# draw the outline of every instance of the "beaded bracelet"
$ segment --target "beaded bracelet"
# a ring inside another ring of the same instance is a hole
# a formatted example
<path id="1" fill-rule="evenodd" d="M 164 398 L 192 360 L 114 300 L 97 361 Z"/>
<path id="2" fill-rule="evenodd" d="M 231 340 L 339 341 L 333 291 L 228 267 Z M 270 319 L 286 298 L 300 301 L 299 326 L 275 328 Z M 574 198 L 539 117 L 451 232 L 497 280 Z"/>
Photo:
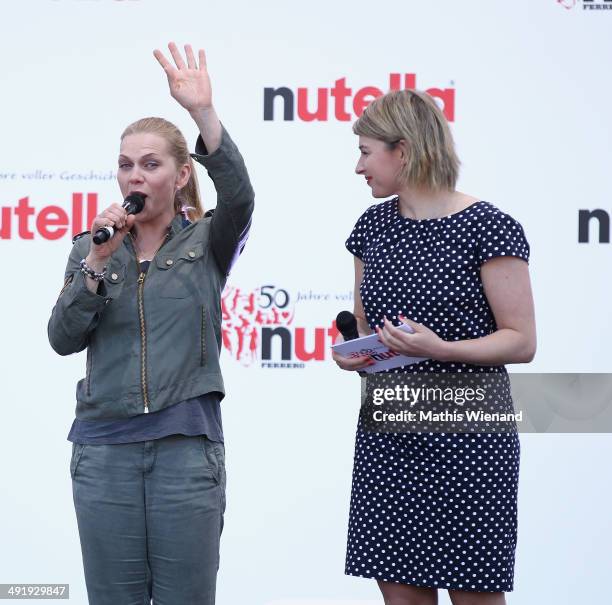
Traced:
<path id="1" fill-rule="evenodd" d="M 96 272 L 90 267 L 86 264 L 86 259 L 82 259 L 80 262 L 80 269 L 83 274 L 89 277 L 95 281 L 102 281 L 106 274 L 106 270 L 107 269 L 106 265 L 100 273 Z"/>

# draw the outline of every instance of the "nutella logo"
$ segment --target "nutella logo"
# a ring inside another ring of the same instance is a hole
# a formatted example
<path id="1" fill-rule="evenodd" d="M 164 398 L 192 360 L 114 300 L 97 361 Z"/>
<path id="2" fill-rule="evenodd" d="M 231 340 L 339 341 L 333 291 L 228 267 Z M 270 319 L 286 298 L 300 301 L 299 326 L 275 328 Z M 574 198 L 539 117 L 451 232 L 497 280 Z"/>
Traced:
<path id="1" fill-rule="evenodd" d="M 295 309 L 292 298 L 287 290 L 271 285 L 265 285 L 253 290 L 248 290 L 233 286 L 227 285 L 222 294 L 221 306 L 222 314 L 222 344 L 229 354 L 244 366 L 250 366 L 259 363 L 262 368 L 275 369 L 304 369 L 307 362 L 324 361 L 339 332 L 333 320 L 328 328 L 320 326 L 308 328 L 294 325 Z"/>
<path id="2" fill-rule="evenodd" d="M 15 206 L 4 206 L 0 208 L 0 238 L 5 240 L 16 239 L 32 240 L 38 237 L 49 240 L 58 240 L 70 232 L 71 237 L 87 229 L 92 223 L 98 212 L 98 193 L 73 193 L 70 213 L 63 207 L 56 205 L 50 205 L 37 209 L 31 206 L 29 196 L 20 198 Z"/>
<path id="3" fill-rule="evenodd" d="M 292 121 L 296 119 L 307 122 L 335 119 L 339 121 L 347 121 L 360 117 L 367 106 L 376 98 L 384 94 L 383 89 L 373 86 L 367 86 L 354 90 L 347 86 L 346 78 L 336 79 L 333 87 L 311 90 L 300 86 L 295 93 L 289 87 L 264 88 L 264 121 L 272 121 L 276 119 L 276 111 L 281 110 L 283 121 Z M 453 122 L 455 115 L 455 88 L 433 88 L 425 91 L 437 101 L 449 122 Z M 391 73 L 389 77 L 389 90 L 416 89 L 416 74 L 405 74 Z"/>

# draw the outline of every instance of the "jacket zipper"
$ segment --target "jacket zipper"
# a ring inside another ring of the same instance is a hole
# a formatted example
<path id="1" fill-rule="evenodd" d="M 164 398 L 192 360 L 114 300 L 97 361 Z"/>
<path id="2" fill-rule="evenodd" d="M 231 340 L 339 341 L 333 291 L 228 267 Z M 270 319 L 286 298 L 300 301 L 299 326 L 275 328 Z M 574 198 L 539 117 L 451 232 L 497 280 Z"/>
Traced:
<path id="1" fill-rule="evenodd" d="M 140 264 L 134 237 L 130 230 L 129 235 L 130 235 L 135 258 L 138 268 L 140 272 L 137 284 L 137 299 L 141 337 L 141 387 L 144 406 L 144 413 L 149 413 L 149 401 L 147 385 L 146 356 L 146 330 L 144 312 L 144 306 L 143 295 L 144 283 L 146 276 L 145 272 L 140 271 Z M 159 250 L 169 240 L 169 234 L 167 233 L 162 242 L 154 254 L 153 259 Z"/>
<path id="2" fill-rule="evenodd" d="M 138 279 L 138 306 L 140 323 L 141 339 L 141 386 L 144 403 L 144 413 L 149 413 L 149 403 L 146 378 L 146 331 L 144 313 L 143 293 L 144 283 L 147 273 L 141 272 Z"/>

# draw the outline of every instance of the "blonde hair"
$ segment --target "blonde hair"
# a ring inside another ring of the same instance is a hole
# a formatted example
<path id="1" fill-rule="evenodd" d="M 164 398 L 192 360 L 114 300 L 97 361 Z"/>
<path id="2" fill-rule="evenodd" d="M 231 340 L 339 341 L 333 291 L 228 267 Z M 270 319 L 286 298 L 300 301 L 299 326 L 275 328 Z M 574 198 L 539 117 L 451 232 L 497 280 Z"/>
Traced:
<path id="1" fill-rule="evenodd" d="M 447 189 L 454 192 L 460 163 L 455 151 L 451 132 L 443 113 L 431 96 L 424 92 L 412 90 L 390 91 L 367 106 L 363 114 L 353 125 L 353 133 L 386 142 L 393 149 L 401 140 L 405 140 L 408 150 L 408 159 L 398 175 L 402 183 L 438 190 Z"/>
<path id="2" fill-rule="evenodd" d="M 156 117 L 146 117 L 138 120 L 129 125 L 121 135 L 121 142 L 128 135 L 143 133 L 149 133 L 161 136 L 168 144 L 169 152 L 178 167 L 188 163 L 191 169 L 190 177 L 186 185 L 175 193 L 174 208 L 177 213 L 183 212 L 189 220 L 195 221 L 201 218 L 204 214 L 200 196 L 198 182 L 194 164 L 189 152 L 185 138 L 179 129 L 172 123 L 162 118 Z"/>

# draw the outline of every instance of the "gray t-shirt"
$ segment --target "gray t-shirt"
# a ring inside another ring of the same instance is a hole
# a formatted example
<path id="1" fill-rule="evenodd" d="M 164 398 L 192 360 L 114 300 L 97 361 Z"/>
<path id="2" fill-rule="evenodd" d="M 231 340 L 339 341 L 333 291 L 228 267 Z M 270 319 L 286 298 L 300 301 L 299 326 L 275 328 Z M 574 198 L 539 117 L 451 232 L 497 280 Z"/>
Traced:
<path id="1" fill-rule="evenodd" d="M 212 441 L 223 442 L 223 435 L 220 404 L 220 393 L 212 392 L 201 396 L 183 401 L 156 412 L 144 413 L 130 418 L 117 420 L 96 420 L 90 421 L 74 420 L 67 439 L 73 442 L 83 444 L 111 444 L 128 443 L 158 439 L 173 434 L 181 434 L 189 436 L 205 435 Z"/>

